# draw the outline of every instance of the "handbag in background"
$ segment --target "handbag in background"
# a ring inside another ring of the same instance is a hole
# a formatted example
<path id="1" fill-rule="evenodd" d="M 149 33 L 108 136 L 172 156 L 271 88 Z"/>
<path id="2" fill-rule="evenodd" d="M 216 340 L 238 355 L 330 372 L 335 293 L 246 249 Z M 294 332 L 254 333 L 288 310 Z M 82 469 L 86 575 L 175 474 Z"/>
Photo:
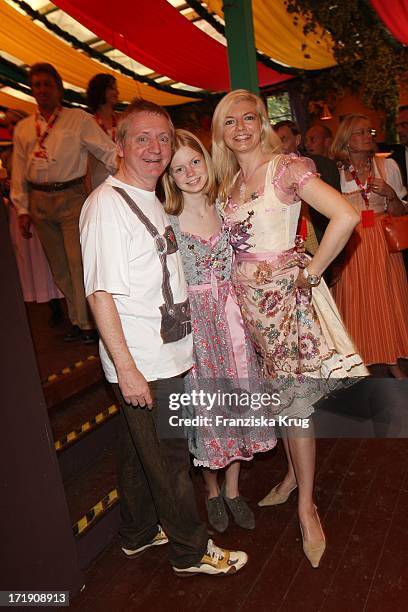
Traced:
<path id="1" fill-rule="evenodd" d="M 408 215 L 400 216 L 393 216 L 387 215 L 380 220 L 387 244 L 389 252 L 394 253 L 408 249 Z"/>

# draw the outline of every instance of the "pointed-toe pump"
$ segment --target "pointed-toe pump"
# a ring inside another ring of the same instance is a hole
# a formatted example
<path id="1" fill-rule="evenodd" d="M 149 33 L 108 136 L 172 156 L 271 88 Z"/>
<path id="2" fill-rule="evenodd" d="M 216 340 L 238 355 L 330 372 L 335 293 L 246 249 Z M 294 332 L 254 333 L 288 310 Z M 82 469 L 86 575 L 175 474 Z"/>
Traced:
<path id="1" fill-rule="evenodd" d="M 314 542 L 305 542 L 304 537 L 303 530 L 301 524 L 299 523 L 302 536 L 303 550 L 306 557 L 310 563 L 313 568 L 318 568 L 322 557 L 326 549 L 326 541 L 324 533 L 321 524 L 319 516 L 317 512 L 317 508 L 315 506 L 315 511 L 318 523 L 320 527 L 321 533 L 323 537 L 319 540 Z"/>
<path id="2" fill-rule="evenodd" d="M 280 505 L 286 502 L 290 496 L 293 491 L 297 488 L 296 484 L 287 494 L 283 494 L 278 490 L 281 483 L 272 488 L 270 492 L 261 500 L 256 504 L 260 507 Z"/>

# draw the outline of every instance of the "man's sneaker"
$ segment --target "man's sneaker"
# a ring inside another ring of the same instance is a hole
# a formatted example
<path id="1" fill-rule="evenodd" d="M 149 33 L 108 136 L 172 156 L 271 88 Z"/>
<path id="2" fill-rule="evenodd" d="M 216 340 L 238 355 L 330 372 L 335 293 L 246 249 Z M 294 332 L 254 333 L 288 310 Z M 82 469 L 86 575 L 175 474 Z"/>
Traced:
<path id="1" fill-rule="evenodd" d="M 158 532 L 152 540 L 146 544 L 136 549 L 129 549 L 122 547 L 122 550 L 127 558 L 134 558 L 140 555 L 144 551 L 149 548 L 155 546 L 159 546 L 168 543 L 168 539 L 166 535 L 161 526 L 158 526 Z"/>
<path id="2" fill-rule="evenodd" d="M 191 576 L 197 574 L 222 575 L 229 575 L 237 572 L 247 563 L 248 557 L 246 553 L 242 551 L 231 551 L 220 548 L 214 544 L 209 538 L 206 552 L 203 556 L 198 564 L 187 568 L 179 568 L 172 566 L 175 573 L 180 576 Z"/>

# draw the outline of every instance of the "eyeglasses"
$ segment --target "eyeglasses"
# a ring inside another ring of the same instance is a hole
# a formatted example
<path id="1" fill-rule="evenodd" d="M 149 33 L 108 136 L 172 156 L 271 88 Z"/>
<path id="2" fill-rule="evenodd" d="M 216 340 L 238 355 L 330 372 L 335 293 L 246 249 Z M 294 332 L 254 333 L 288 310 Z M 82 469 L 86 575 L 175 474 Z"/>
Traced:
<path id="1" fill-rule="evenodd" d="M 375 129 L 367 128 L 361 128 L 363 129 L 356 130 L 351 133 L 351 135 L 357 135 L 359 136 L 370 135 L 373 137 L 377 136 L 376 135 L 376 131 Z"/>

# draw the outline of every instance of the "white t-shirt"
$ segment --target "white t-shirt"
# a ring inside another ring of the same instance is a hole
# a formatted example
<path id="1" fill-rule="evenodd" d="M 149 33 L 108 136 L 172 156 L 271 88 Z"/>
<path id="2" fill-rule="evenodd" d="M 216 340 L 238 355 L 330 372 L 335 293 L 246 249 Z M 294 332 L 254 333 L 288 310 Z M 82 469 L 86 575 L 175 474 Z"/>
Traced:
<path id="1" fill-rule="evenodd" d="M 162 235 L 170 222 L 154 192 L 145 191 L 124 183 L 111 176 L 87 198 L 82 210 L 80 220 L 81 243 L 83 259 L 85 290 L 87 296 L 99 290 L 112 294 L 121 322 L 128 348 L 138 368 L 148 381 L 171 377 L 186 371 L 193 365 L 191 333 L 179 341 L 164 344 L 160 334 L 161 315 L 159 307 L 165 302 L 161 291 L 162 279 L 162 269 L 152 237 L 133 211 L 112 186 L 123 187 Z M 187 297 L 187 290 L 179 251 L 166 257 L 170 276 L 170 283 L 175 303 L 183 302 Z M 108 382 L 117 382 L 116 370 L 102 339 L 100 345 L 101 362 Z"/>

